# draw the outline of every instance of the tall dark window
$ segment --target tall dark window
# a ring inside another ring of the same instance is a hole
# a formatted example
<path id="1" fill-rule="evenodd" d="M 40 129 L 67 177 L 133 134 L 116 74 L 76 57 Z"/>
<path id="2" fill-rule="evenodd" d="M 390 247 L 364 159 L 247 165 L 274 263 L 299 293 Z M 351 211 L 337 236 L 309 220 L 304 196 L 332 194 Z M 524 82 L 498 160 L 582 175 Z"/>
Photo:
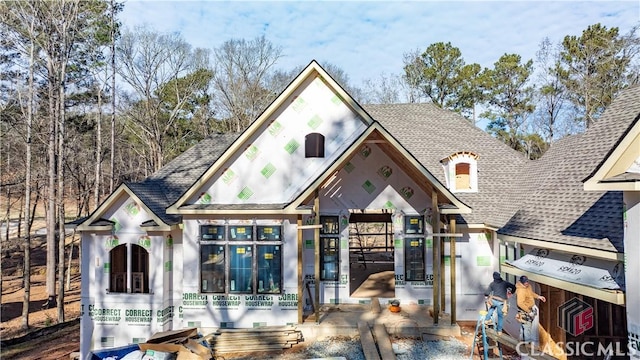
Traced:
<path id="1" fill-rule="evenodd" d="M 320 237 L 320 256 L 321 280 L 332 281 L 337 281 L 339 278 L 340 245 L 338 216 L 321 216 L 320 219 L 321 226 Z"/>
<path id="2" fill-rule="evenodd" d="M 281 283 L 280 285 L 282 268 L 281 263 L 281 245 L 257 245 L 257 258 L 258 284 L 257 293 L 280 293 Z"/>
<path id="3" fill-rule="evenodd" d="M 131 276 L 131 289 L 133 293 L 149 293 L 149 256 L 147 250 L 140 246 L 132 243 L 131 248 L 131 267 L 132 271 Z"/>
<path id="4" fill-rule="evenodd" d="M 424 239 L 420 238 L 405 238 L 405 277 L 406 281 L 425 281 L 425 254 Z"/>
<path id="5" fill-rule="evenodd" d="M 405 281 L 425 281 L 426 277 L 425 247 L 424 226 L 424 220 L 422 216 L 404 216 L 404 235 L 405 271 Z"/>
<path id="6" fill-rule="evenodd" d="M 219 245 L 201 245 L 201 249 L 200 253 L 201 257 L 201 292 L 224 293 L 226 285 L 225 268 L 225 247 L 223 243 Z"/>
<path id="7" fill-rule="evenodd" d="M 109 254 L 110 272 L 110 282 L 109 291 L 112 292 L 122 293 L 127 292 L 127 244 L 121 244 L 112 249 Z"/>
<path id="8" fill-rule="evenodd" d="M 229 245 L 230 252 L 229 278 L 230 286 L 229 293 L 252 293 L 253 291 L 252 271 L 253 255 L 253 245 Z"/>

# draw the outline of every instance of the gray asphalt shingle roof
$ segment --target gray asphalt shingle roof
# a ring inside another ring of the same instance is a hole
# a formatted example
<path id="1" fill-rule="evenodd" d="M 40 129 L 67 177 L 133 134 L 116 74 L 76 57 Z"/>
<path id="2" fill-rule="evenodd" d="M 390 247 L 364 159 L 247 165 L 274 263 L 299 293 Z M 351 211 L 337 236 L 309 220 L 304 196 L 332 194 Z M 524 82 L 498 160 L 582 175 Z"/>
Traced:
<path id="1" fill-rule="evenodd" d="M 608 251 L 623 252 L 623 206 L 622 193 L 617 191 L 584 191 L 583 180 L 593 173 L 623 137 L 638 120 L 640 113 L 640 87 L 634 87 L 626 90 L 613 102 L 598 121 L 583 134 L 571 136 L 555 143 L 551 147 L 541 159 L 530 162 L 523 170 L 523 181 L 521 185 L 521 207 L 510 221 L 497 232 L 501 234 L 573 245 Z"/>
<path id="2" fill-rule="evenodd" d="M 496 227 L 504 225 L 517 209 L 517 204 L 511 200 L 516 196 L 515 186 L 520 169 L 527 161 L 525 157 L 474 125 L 468 120 L 457 114 L 428 103 L 409 104 L 365 105 L 364 109 L 386 129 L 438 179 L 441 183 L 445 184 L 445 171 L 440 161 L 459 151 L 469 151 L 478 155 L 477 163 L 478 169 L 478 193 L 465 192 L 455 193 L 456 197 L 472 208 L 472 213 L 462 216 L 457 220 L 465 223 L 484 224 Z"/>
<path id="3" fill-rule="evenodd" d="M 163 221 L 167 224 L 178 224 L 181 220 L 180 216 L 167 214 L 165 210 L 177 200 L 226 150 L 240 134 L 236 133 L 216 133 L 202 140 L 171 161 L 155 173 L 140 183 L 127 183 L 128 187 Z"/>
<path id="4" fill-rule="evenodd" d="M 640 86 L 624 91 L 607 110 L 598 122 L 584 134 L 571 136 L 555 143 L 540 160 L 531 161 L 475 126 L 459 115 L 427 103 L 411 104 L 365 105 L 364 109 L 390 133 L 444 185 L 445 181 L 444 169 L 440 161 L 457 152 L 468 151 L 478 155 L 478 193 L 455 193 L 456 197 L 473 209 L 472 213 L 459 217 L 459 222 L 501 227 L 499 234 L 581 246 L 609 251 L 622 251 L 622 194 L 618 192 L 600 192 L 584 191 L 582 181 L 594 172 L 621 138 L 638 119 L 640 112 Z M 127 184 L 154 213 L 169 225 L 180 222 L 179 216 L 165 214 L 165 209 L 176 201 L 215 161 L 238 137 L 238 133 L 228 134 L 215 134 L 201 141 L 141 183 Z"/>

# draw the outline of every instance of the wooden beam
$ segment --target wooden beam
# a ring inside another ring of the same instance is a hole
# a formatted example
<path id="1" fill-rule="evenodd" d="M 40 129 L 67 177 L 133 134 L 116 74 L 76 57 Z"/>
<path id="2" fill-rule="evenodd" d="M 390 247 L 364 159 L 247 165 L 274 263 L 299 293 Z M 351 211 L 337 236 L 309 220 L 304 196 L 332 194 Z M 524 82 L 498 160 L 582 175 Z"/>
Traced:
<path id="1" fill-rule="evenodd" d="M 319 312 L 320 304 L 320 227 L 314 228 L 314 249 L 315 257 L 314 255 L 315 283 L 314 305 L 316 323 L 320 322 Z M 316 225 L 320 225 L 320 214 L 319 210 L 320 206 L 318 189 L 314 194 L 314 204 L 313 209 L 315 215 L 314 224 Z"/>
<path id="2" fill-rule="evenodd" d="M 465 234 L 459 233 L 436 233 L 430 234 L 432 233 L 427 233 L 426 236 L 429 237 L 449 238 L 456 237 L 463 237 L 464 235 Z"/>
<path id="3" fill-rule="evenodd" d="M 366 322 L 360 321 L 357 324 L 365 360 L 380 360 L 381 358 L 376 345 L 373 335 L 369 326 Z"/>
<path id="4" fill-rule="evenodd" d="M 529 343 L 523 342 L 510 336 L 503 333 L 499 337 L 493 329 L 488 328 L 485 330 L 487 336 L 497 342 L 510 348 L 515 350 L 520 355 L 526 355 L 532 359 L 549 360 L 557 360 L 557 358 L 553 356 L 543 352 L 539 349 L 532 349 Z"/>
<path id="5" fill-rule="evenodd" d="M 384 325 L 379 323 L 374 323 L 372 330 L 374 337 L 376 343 L 380 354 L 381 359 L 388 360 L 395 360 L 396 358 L 390 338 L 388 333 Z"/>
<path id="6" fill-rule="evenodd" d="M 318 229 L 322 227 L 322 225 L 301 225 L 301 220 L 299 220 L 297 227 L 298 230 L 311 229 Z"/>
<path id="7" fill-rule="evenodd" d="M 297 228 L 298 226 L 297 235 L 297 257 L 298 265 L 297 263 L 298 279 L 298 305 L 297 309 L 298 315 L 298 322 L 299 324 L 303 323 L 304 319 L 303 320 L 304 300 L 303 302 L 304 287 L 303 280 L 304 282 L 303 269 L 303 246 L 304 244 L 302 227 L 302 216 L 298 214 L 297 219 Z"/>
<path id="8" fill-rule="evenodd" d="M 432 241 L 433 257 L 433 261 L 432 270 L 434 278 L 433 279 L 433 321 L 434 325 L 437 325 L 439 321 L 440 309 L 440 274 L 438 274 L 439 270 L 440 256 L 440 237 L 433 237 Z M 434 235 L 440 233 L 440 226 L 438 204 L 438 195 L 434 188 L 431 194 L 432 203 L 431 207 L 432 213 L 432 226 Z"/>
<path id="9" fill-rule="evenodd" d="M 445 242 L 442 237 L 436 237 L 440 245 L 440 266 L 439 270 L 440 278 L 440 304 L 442 312 L 446 312 L 446 285 L 445 281 L 446 277 L 445 264 Z"/>
<path id="10" fill-rule="evenodd" d="M 456 242 L 455 237 L 451 237 L 450 242 L 450 283 L 451 315 L 450 314 L 451 321 L 451 325 L 455 325 L 457 321 L 456 316 L 456 308 L 457 304 L 456 297 Z M 449 224 L 449 230 L 453 235 L 456 230 L 456 222 L 455 215 L 450 217 Z"/>

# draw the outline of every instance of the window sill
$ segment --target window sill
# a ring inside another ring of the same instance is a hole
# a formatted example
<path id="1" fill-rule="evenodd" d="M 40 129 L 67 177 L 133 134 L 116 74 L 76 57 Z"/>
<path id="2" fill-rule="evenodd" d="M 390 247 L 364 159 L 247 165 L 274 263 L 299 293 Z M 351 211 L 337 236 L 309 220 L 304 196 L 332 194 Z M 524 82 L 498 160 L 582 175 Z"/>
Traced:
<path id="1" fill-rule="evenodd" d="M 154 292 L 151 291 L 147 293 L 135 292 L 137 293 L 129 292 L 117 292 L 109 291 L 108 289 L 104 291 L 106 295 L 154 295 Z"/>

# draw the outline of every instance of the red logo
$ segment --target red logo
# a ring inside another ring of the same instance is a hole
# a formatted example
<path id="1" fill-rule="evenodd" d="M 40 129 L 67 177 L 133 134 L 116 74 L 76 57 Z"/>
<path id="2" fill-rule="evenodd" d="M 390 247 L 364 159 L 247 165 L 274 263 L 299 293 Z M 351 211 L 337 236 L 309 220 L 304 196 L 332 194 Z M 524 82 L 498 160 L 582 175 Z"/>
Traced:
<path id="1" fill-rule="evenodd" d="M 577 298 L 573 298 L 559 306 L 558 311 L 558 326 L 574 336 L 580 335 L 594 326 L 593 309 L 589 304 Z"/>

